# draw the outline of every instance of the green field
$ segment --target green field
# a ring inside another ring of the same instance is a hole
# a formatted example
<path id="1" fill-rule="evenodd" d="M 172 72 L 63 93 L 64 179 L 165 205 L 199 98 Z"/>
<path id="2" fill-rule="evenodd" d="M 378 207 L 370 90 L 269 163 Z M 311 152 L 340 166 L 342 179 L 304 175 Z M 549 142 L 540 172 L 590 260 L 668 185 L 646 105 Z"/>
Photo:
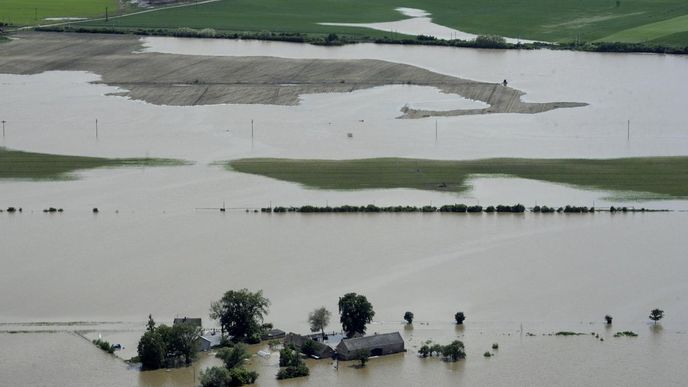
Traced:
<path id="1" fill-rule="evenodd" d="M 15 25 L 36 25 L 40 23 L 47 23 L 46 18 L 57 18 L 72 17 L 87 18 L 100 17 L 105 14 L 105 7 L 108 7 L 108 11 L 114 14 L 118 8 L 119 0 L 0 0 L 0 22 Z M 55 23 L 59 21 L 52 21 Z"/>
<path id="2" fill-rule="evenodd" d="M 133 166 L 137 167 L 150 166 L 164 166 L 183 165 L 182 161 L 169 159 L 143 158 L 111 159 L 106 158 L 58 155 L 50 154 L 26 152 L 0 148 L 0 179 L 60 180 L 74 178 L 72 173 L 78 170 L 106 167 L 122 167 Z"/>
<path id="3" fill-rule="evenodd" d="M 227 168 L 240 172 L 256 174 L 302 184 L 309 187 L 325 189 L 355 189 L 400 188 L 462 192 L 468 188 L 467 179 L 474 174 L 504 175 L 572 185 L 583 188 L 655 194 L 654 197 L 688 197 L 688 157 L 650 157 L 644 158 L 598 159 L 490 159 L 459 161 L 445 161 L 421 159 L 386 158 L 347 160 L 244 159 L 234 160 L 227 163 Z"/>
<path id="4" fill-rule="evenodd" d="M 625 41 L 640 42 L 651 40 L 662 43 L 665 36 L 670 44 L 688 45 L 688 41 L 675 34 L 685 30 L 685 22 L 679 17 L 688 15 L 688 0 L 621 0 L 618 4 L 613 0 L 532 0 L 524 1 L 502 0 L 378 0 L 365 2 L 358 0 L 221 0 L 216 2 L 187 7 L 168 9 L 99 22 L 87 23 L 87 25 L 133 28 L 175 28 L 179 27 L 208 28 L 224 31 L 327 33 L 331 32 L 377 36 L 389 33 L 363 29 L 317 25 L 318 22 L 379 22 L 399 20 L 405 17 L 393 9 L 400 7 L 418 8 L 431 12 L 435 23 L 477 34 L 496 34 L 504 36 L 547 41 L 572 41 L 577 39 L 588 41 L 614 39 L 614 34 L 621 33 Z"/>

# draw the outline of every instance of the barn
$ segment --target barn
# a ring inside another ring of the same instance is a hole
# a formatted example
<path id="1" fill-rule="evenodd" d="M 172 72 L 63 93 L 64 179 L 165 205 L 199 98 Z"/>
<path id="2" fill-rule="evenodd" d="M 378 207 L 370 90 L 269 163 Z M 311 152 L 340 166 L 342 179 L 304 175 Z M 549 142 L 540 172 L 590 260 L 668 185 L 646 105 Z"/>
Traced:
<path id="1" fill-rule="evenodd" d="M 405 351 L 404 341 L 399 332 L 382 334 L 375 334 L 367 336 L 347 339 L 343 339 L 336 348 L 337 356 L 340 360 L 354 360 L 360 351 L 367 351 L 370 356 L 379 356 L 397 353 Z"/>

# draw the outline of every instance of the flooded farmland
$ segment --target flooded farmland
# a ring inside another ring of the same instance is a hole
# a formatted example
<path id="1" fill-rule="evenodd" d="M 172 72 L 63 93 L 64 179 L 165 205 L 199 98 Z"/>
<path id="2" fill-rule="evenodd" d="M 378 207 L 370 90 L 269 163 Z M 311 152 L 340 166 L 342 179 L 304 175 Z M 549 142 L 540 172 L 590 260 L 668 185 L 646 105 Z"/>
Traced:
<path id="1" fill-rule="evenodd" d="M 360 45 L 331 48 L 264 42 L 145 38 L 143 52 L 209 56 L 266 56 L 307 59 L 373 59 L 412 65 L 441 74 L 484 82 L 499 82 L 506 77 L 528 102 L 579 101 L 589 105 L 534 114 L 497 114 L 398 120 L 402 106 L 439 110 L 484 108 L 484 103 L 441 92 L 432 86 L 385 85 L 351 92 L 300 94 L 298 105 L 220 104 L 197 106 L 156 105 L 116 95 L 125 88 L 102 83 L 101 75 L 83 71 L 48 71 L 30 75 L 0 74 L 0 118 L 7 121 L 2 147 L 35 152 L 112 157 L 166 157 L 186 160 L 194 164 L 175 167 L 83 170 L 74 181 L 0 180 L 0 207 L 23 207 L 22 214 L 0 213 L 0 385 L 189 386 L 215 358 L 203 354 L 194 367 L 164 371 L 138 372 L 84 340 L 102 337 L 124 345 L 120 358 L 133 357 L 148 314 L 167 324 L 176 316 L 201 316 L 209 327 L 208 305 L 228 289 L 262 289 L 272 303 L 267 320 L 286 331 L 307 332 L 307 313 L 321 304 L 336 312 L 338 297 L 351 290 L 366 295 L 377 312 L 368 332 L 402 332 L 408 352 L 371 360 L 367 368 L 335 367 L 330 360 L 310 361 L 311 375 L 289 385 L 537 385 L 681 385 L 688 374 L 681 362 L 688 354 L 687 251 L 688 200 L 635 196 L 516 178 L 475 176 L 468 191 L 460 194 L 406 189 L 345 191 L 308 189 L 299 185 L 223 169 L 217 162 L 244 157 L 328 158 L 401 157 L 464 159 L 495 157 L 615 157 L 686 155 L 688 134 L 683 117 L 688 59 L 677 56 L 530 51 L 504 51 Z M 421 205 L 468 204 L 622 205 L 676 210 L 664 213 L 592 214 L 375 214 L 327 215 L 252 213 L 253 209 L 273 205 Z M 445 344 L 457 338 L 465 342 L 468 360 L 456 363 L 416 358 L 417 348 L 428 339 Z M 259 372 L 258 385 L 277 385 L 277 352 L 268 359 L 252 356 L 249 367 Z M 656 327 L 646 321 L 653 307 L 665 309 L 667 317 Z M 458 309 L 467 313 L 465 328 L 457 329 L 451 319 Z M 406 309 L 416 314 L 413 330 L 400 323 Z M 576 337 L 549 336 L 559 330 L 587 333 Z M 482 357 L 495 341 L 501 345 L 493 358 Z M 622 330 L 636 331 L 638 338 L 612 337 Z M 43 214 L 47 206 L 65 208 L 62 214 Z M 615 316 L 611 329 L 602 324 L 605 313 Z M 21 63 L 22 58 L 3 58 L 6 63 Z M 335 316 L 328 330 L 339 326 Z"/>

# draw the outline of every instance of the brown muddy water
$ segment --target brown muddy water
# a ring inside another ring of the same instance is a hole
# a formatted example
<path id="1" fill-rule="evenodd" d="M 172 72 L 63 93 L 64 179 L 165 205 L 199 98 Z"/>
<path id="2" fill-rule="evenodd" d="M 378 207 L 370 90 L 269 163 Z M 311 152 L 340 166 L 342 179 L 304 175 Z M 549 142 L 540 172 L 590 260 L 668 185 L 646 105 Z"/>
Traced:
<path id="1" fill-rule="evenodd" d="M 475 177 L 471 191 L 459 194 L 407 190 L 319 191 L 269 179 L 226 171 L 212 162 L 242 157 L 342 158 L 388 156 L 458 159 L 490 157 L 608 157 L 685 154 L 688 144 L 684 113 L 688 59 L 676 56 L 473 50 L 361 45 L 333 48 L 258 42 L 146 39 L 149 50 L 219 55 L 261 55 L 336 58 L 373 58 L 406 63 L 469 79 L 499 81 L 506 77 L 532 101 L 565 100 L 588 102 L 589 107 L 536 114 L 439 118 L 439 141 L 435 143 L 434 120 L 398 120 L 399 109 L 406 104 L 426 108 L 480 107 L 475 102 L 448 96 L 426 87 L 387 86 L 353 93 L 304 95 L 299 106 L 231 105 L 184 107 L 155 106 L 108 95 L 119 90 L 96 82 L 99 75 L 73 72 L 52 72 L 29 76 L 0 75 L 0 119 L 8 120 L 3 146 L 36 152 L 106 156 L 151 156 L 184 158 L 197 164 L 171 168 L 104 169 L 81 172 L 79 181 L 0 181 L 0 206 L 23 206 L 24 214 L 0 214 L 0 386 L 190 386 L 203 368 L 217 361 L 204 354 L 193 368 L 141 373 L 94 347 L 75 331 L 90 339 L 100 336 L 127 347 L 117 356 L 132 357 L 148 314 L 167 324 L 176 316 L 203 316 L 206 327 L 209 303 L 231 288 L 263 289 L 272 302 L 267 320 L 284 330 L 306 332 L 308 311 L 322 305 L 335 312 L 338 297 L 350 291 L 366 294 L 377 312 L 369 332 L 402 331 L 408 353 L 372 360 L 364 370 L 343 365 L 336 371 L 329 361 L 309 362 L 311 377 L 277 383 L 277 353 L 267 359 L 252 357 L 250 366 L 261 374 L 258 385 L 501 385 L 506 386 L 685 385 L 688 341 L 687 212 L 577 215 L 463 215 L 431 214 L 272 215 L 216 210 L 224 203 L 231 208 L 310 204 L 393 204 L 496 203 L 607 205 L 625 204 L 659 208 L 686 209 L 686 200 L 630 200 L 616 194 L 519 179 Z M 467 344 L 468 360 L 452 364 L 415 357 L 416 348 L 427 339 L 446 344 L 457 337 Z M 647 322 L 648 312 L 656 306 L 666 310 L 666 317 L 656 329 Z M 600 334 L 604 343 L 588 335 L 572 337 L 547 336 L 561 330 Z M 466 326 L 458 331 L 450 321 L 459 309 L 467 314 Z M 407 309 L 417 316 L 412 330 L 401 325 L 401 318 Z M 638 332 L 638 338 L 612 338 L 614 332 L 625 330 Z M 47 215 L 40 210 L 49 206 L 66 208 L 63 214 Z M 494 358 L 482 358 L 493 342 L 501 344 Z M 607 312 L 615 317 L 610 330 L 601 323 Z M 94 119 L 99 118 L 99 138 L 93 136 Z M 626 142 L 627 120 L 631 120 L 631 140 Z M 255 121 L 255 138 L 250 135 L 250 119 Z"/>

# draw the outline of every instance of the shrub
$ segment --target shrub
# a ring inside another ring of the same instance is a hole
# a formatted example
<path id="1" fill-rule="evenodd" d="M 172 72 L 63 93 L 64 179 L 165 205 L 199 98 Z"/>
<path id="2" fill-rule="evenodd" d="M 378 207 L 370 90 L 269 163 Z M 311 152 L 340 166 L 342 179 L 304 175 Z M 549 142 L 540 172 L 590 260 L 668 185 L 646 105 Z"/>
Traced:
<path id="1" fill-rule="evenodd" d="M 228 387 L 232 381 L 232 378 L 229 370 L 223 367 L 219 367 L 215 366 L 207 369 L 201 372 L 200 383 L 202 387 Z"/>
<path id="2" fill-rule="evenodd" d="M 457 325 L 458 324 L 461 325 L 465 320 L 465 314 L 462 312 L 457 312 L 454 317 Z"/>
<path id="3" fill-rule="evenodd" d="M 456 361 L 460 359 L 464 359 L 466 356 L 465 352 L 464 345 L 461 341 L 455 340 L 450 344 L 442 347 L 442 356 L 449 361 Z"/>
<path id="4" fill-rule="evenodd" d="M 297 366 L 290 366 L 280 370 L 277 374 L 277 379 L 281 380 L 283 379 L 287 379 L 299 377 L 308 376 L 309 374 L 309 368 L 304 364 Z"/>
<path id="5" fill-rule="evenodd" d="M 487 350 L 484 354 L 484 357 L 488 358 L 492 356 L 492 354 L 488 351 Z"/>
<path id="6" fill-rule="evenodd" d="M 506 48 L 507 46 L 506 41 L 503 37 L 494 35 L 481 35 L 475 38 L 475 43 L 476 47 L 485 48 Z"/>
<path id="7" fill-rule="evenodd" d="M 499 347 L 498 343 L 493 343 L 492 345 L 492 349 L 495 350 L 497 350 Z"/>
<path id="8" fill-rule="evenodd" d="M 115 352 L 115 347 L 108 342 L 100 339 L 96 339 L 96 340 L 91 341 L 102 350 L 111 354 Z"/>
<path id="9" fill-rule="evenodd" d="M 301 353 L 302 353 L 307 356 L 313 356 L 316 352 L 316 347 L 315 342 L 311 339 L 307 339 L 303 344 L 300 349 Z"/>
<path id="10" fill-rule="evenodd" d="M 254 384 L 258 376 L 258 373 L 254 371 L 249 371 L 241 367 L 237 367 L 229 370 L 229 372 L 231 379 L 229 386 L 240 386 L 248 384 Z"/>

